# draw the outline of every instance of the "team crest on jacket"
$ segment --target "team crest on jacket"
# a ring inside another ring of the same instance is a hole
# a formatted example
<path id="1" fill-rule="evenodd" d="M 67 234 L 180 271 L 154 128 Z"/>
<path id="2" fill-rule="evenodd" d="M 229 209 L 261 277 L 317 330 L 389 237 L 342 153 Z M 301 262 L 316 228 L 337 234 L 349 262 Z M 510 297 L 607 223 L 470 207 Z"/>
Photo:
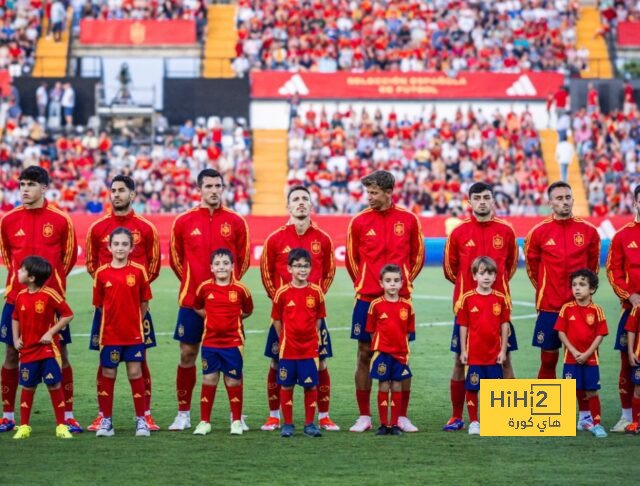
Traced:
<path id="1" fill-rule="evenodd" d="M 306 306 L 309 308 L 314 308 L 316 304 L 316 301 L 314 297 L 312 296 L 307 296 L 306 299 Z"/>
<path id="2" fill-rule="evenodd" d="M 402 321 L 407 320 L 409 316 L 409 312 L 408 309 L 404 308 L 402 308 L 399 313 L 399 316 Z"/>
<path id="3" fill-rule="evenodd" d="M 470 383 L 473 385 L 478 385 L 479 383 L 479 374 L 474 372 L 473 372 L 470 377 Z"/>
<path id="4" fill-rule="evenodd" d="M 404 235 L 404 224 L 401 222 L 396 222 L 394 225 L 394 233 L 396 236 L 400 236 Z"/>
<path id="5" fill-rule="evenodd" d="M 225 223 L 222 224 L 220 228 L 221 235 L 224 237 L 228 237 L 231 233 L 231 225 L 225 222 Z"/>
<path id="6" fill-rule="evenodd" d="M 589 326 L 593 325 L 595 321 L 595 315 L 590 313 L 586 316 L 586 321 Z"/>
<path id="7" fill-rule="evenodd" d="M 501 309 L 501 304 L 497 303 L 494 303 L 493 306 L 493 310 L 492 308 L 493 313 L 495 316 L 499 316 L 501 312 L 502 308 Z"/>
<path id="8" fill-rule="evenodd" d="M 229 301 L 233 303 L 237 302 L 238 296 L 237 291 L 229 291 Z"/>
<path id="9" fill-rule="evenodd" d="M 54 226 L 50 223 L 45 223 L 47 224 L 43 225 L 42 232 L 43 236 L 48 238 L 52 236 L 54 232 Z"/>
<path id="10" fill-rule="evenodd" d="M 134 274 L 128 274 L 126 277 L 126 284 L 131 287 L 135 286 L 136 282 L 136 279 Z"/>
<path id="11" fill-rule="evenodd" d="M 316 240 L 311 243 L 311 252 L 314 254 L 319 254 L 321 250 L 321 244 L 320 242 Z"/>
<path id="12" fill-rule="evenodd" d="M 35 312 L 40 314 L 44 312 L 45 308 L 45 306 L 44 301 L 40 300 L 39 300 L 35 302 Z"/>
<path id="13" fill-rule="evenodd" d="M 583 246 L 584 244 L 584 236 L 583 234 L 578 232 L 579 233 L 574 234 L 574 244 L 577 246 Z"/>
<path id="14" fill-rule="evenodd" d="M 141 240 L 141 235 L 140 231 L 136 229 L 132 231 L 133 242 L 135 246 L 136 245 L 139 244 Z"/>
<path id="15" fill-rule="evenodd" d="M 498 250 L 503 248 L 504 244 L 504 240 L 502 236 L 500 235 L 494 235 L 493 238 L 492 242 L 493 248 Z"/>
<path id="16" fill-rule="evenodd" d="M 119 351 L 115 350 L 112 350 L 110 354 L 110 359 L 112 363 L 119 363 L 120 359 L 120 355 Z"/>

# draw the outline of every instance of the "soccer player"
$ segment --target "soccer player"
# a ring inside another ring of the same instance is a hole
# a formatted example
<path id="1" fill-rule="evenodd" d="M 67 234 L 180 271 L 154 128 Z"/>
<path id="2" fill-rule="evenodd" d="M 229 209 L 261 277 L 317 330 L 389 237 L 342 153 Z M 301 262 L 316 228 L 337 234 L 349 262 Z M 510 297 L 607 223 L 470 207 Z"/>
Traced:
<path id="1" fill-rule="evenodd" d="M 507 355 L 510 314 L 510 304 L 505 294 L 492 288 L 496 280 L 498 269 L 496 262 L 488 256 L 479 256 L 472 263 L 472 275 L 477 284 L 476 289 L 468 292 L 463 295 L 458 306 L 457 321 L 460 327 L 460 362 L 467 367 L 466 382 L 466 400 L 470 423 L 467 433 L 474 435 L 480 435 L 480 424 L 478 418 L 478 395 L 482 379 L 503 379 L 503 363 Z"/>
<path id="2" fill-rule="evenodd" d="M 412 374 L 408 364 L 409 349 L 408 344 L 409 335 L 415 332 L 415 315 L 411 301 L 400 297 L 399 292 L 402 286 L 402 268 L 392 264 L 382 267 L 380 278 L 380 284 L 384 292 L 383 296 L 372 301 L 368 311 L 366 331 L 372 335 L 371 349 L 373 353 L 370 375 L 372 379 L 379 380 L 378 399 L 378 408 L 380 419 L 380 425 L 375 435 L 403 435 L 398 423 L 402 398 L 402 381 L 411 378 Z M 391 418 L 389 421 L 389 408 L 391 408 Z"/>
<path id="3" fill-rule="evenodd" d="M 371 338 L 365 329 L 368 310 L 371 301 L 383 295 L 379 281 L 380 271 L 386 263 L 397 264 L 403 270 L 403 285 L 398 295 L 403 298 L 410 298 L 413 282 L 422 269 L 424 262 L 424 243 L 420 223 L 416 215 L 392 203 L 392 197 L 395 180 L 390 172 L 379 170 L 363 178 L 362 183 L 367 193 L 369 208 L 355 215 L 348 226 L 346 268 L 354 284 L 356 300 L 353 312 L 351 338 L 358 341 L 357 361 L 355 376 L 356 395 L 360 416 L 349 430 L 353 432 L 363 432 L 371 428 L 370 396 L 371 392 L 370 364 L 372 355 L 370 344 Z M 403 432 L 414 432 L 418 429 L 407 419 L 411 379 L 402 381 L 402 403 L 398 425 Z"/>
<path id="4" fill-rule="evenodd" d="M 18 293 L 12 317 L 12 331 L 15 347 L 19 351 L 21 395 L 21 424 L 14 435 L 13 439 L 24 439 L 29 437 L 32 430 L 29 423 L 36 387 L 42 380 L 47 385 L 56 418 L 56 437 L 66 439 L 73 438 L 64 420 L 65 403 L 64 394 L 60 384 L 61 380 L 61 367 L 59 347 L 59 331 L 70 323 L 73 317 L 72 311 L 60 295 L 53 289 L 44 285 L 52 273 L 52 266 L 44 259 L 37 256 L 29 256 L 24 259 L 18 271 L 18 282 L 27 287 Z"/>
<path id="5" fill-rule="evenodd" d="M 625 433 L 632 434 L 640 434 L 640 339 L 637 337 L 640 332 L 640 309 L 637 307 L 633 307 L 626 322 L 625 327 L 628 338 L 627 344 L 628 350 L 628 359 L 631 370 L 630 379 L 634 385 L 632 401 L 631 402 L 632 411 L 630 423 L 625 428 Z"/>
<path id="6" fill-rule="evenodd" d="M 112 179 L 110 196 L 112 209 L 90 226 L 86 241 L 86 269 L 94 279 L 97 268 L 112 261 L 112 256 L 109 247 L 109 235 L 116 227 L 125 227 L 132 233 L 134 245 L 128 258 L 146 268 L 150 284 L 159 276 L 161 256 L 157 230 L 152 223 L 134 212 L 131 205 L 136 195 L 135 183 L 131 177 L 124 175 L 117 175 Z M 151 416 L 151 398 L 152 388 L 150 371 L 146 359 L 146 350 L 145 359 L 141 364 L 145 387 L 145 418 L 152 432 L 160 429 Z M 101 319 L 100 310 L 96 309 L 93 320 L 89 348 L 93 350 L 99 350 L 99 334 Z M 155 336 L 151 315 L 148 311 L 144 318 L 145 345 L 146 349 L 156 346 Z M 99 428 L 103 415 L 102 411 L 87 429 L 95 432 Z M 96 379 L 97 391 L 99 397 L 102 371 L 99 365 Z"/>
<path id="7" fill-rule="evenodd" d="M 584 220 L 572 215 L 573 199 L 571 188 L 567 183 L 559 181 L 548 186 L 547 193 L 552 215 L 533 227 L 526 238 L 524 250 L 528 275 L 536 291 L 536 307 L 538 314 L 535 326 L 532 345 L 541 348 L 541 364 L 537 378 L 555 379 L 561 343 L 554 328 L 555 322 L 562 306 L 572 299 L 571 288 L 566 283 L 573 271 L 583 268 L 587 268 L 597 274 L 599 268 L 600 238 L 595 227 Z M 579 401 L 582 407 L 585 402 Z"/>
<path id="8" fill-rule="evenodd" d="M 478 256 L 485 255 L 491 257 L 497 264 L 496 281 L 493 288 L 502 293 L 510 300 L 509 281 L 516 272 L 518 260 L 518 247 L 514 230 L 506 221 L 496 218 L 493 214 L 495 201 L 492 186 L 483 182 L 475 182 L 469 189 L 468 193 L 472 214 L 451 232 L 446 242 L 443 264 L 444 276 L 454 284 L 453 304 L 454 310 L 464 294 L 476 287 L 471 270 L 472 263 Z M 465 427 L 462 417 L 465 398 L 465 371 L 460 359 L 460 348 L 459 325 L 454 321 L 450 350 L 455 353 L 453 370 L 450 382 L 450 393 L 452 405 L 452 416 L 442 430 L 457 431 Z M 503 362 L 503 374 L 505 378 L 515 378 L 509 352 L 517 350 L 517 342 L 514 327 L 510 324 L 510 328 L 507 357 Z"/>
<path id="9" fill-rule="evenodd" d="M 312 267 L 311 254 L 302 248 L 293 248 L 288 255 L 288 269 L 292 276 L 291 282 L 279 288 L 273 299 L 272 318 L 279 340 L 278 381 L 280 388 L 280 399 L 284 422 L 281 431 L 281 437 L 290 437 L 294 434 L 293 411 L 293 388 L 296 383 L 304 388 L 305 421 L 304 434 L 311 437 L 321 437 L 321 431 L 314 423 L 317 401 L 319 342 L 319 333 L 321 321 L 326 317 L 324 298 L 321 288 L 308 280 Z"/>
<path id="10" fill-rule="evenodd" d="M 288 191 L 287 206 L 290 217 L 289 222 L 269 235 L 264 244 L 261 259 L 261 273 L 263 284 L 270 298 L 273 299 L 278 288 L 291 281 L 292 276 L 288 270 L 287 259 L 291 248 L 303 248 L 311 254 L 312 264 L 309 281 L 321 288 L 326 295 L 335 275 L 334 252 L 333 243 L 328 235 L 311 221 L 311 197 L 308 189 L 303 186 L 294 186 Z M 336 431 L 340 428 L 329 418 L 330 392 L 330 379 L 326 359 L 332 356 L 331 340 L 326 322 L 323 318 L 320 329 L 321 341 L 319 355 L 320 359 L 318 393 L 318 422 L 320 427 L 326 430 Z M 264 353 L 271 361 L 267 381 L 267 391 L 270 414 L 261 430 L 273 430 L 280 427 L 280 410 L 279 389 L 276 378 L 276 371 L 278 367 L 278 339 L 275 329 L 271 324 Z"/>
<path id="11" fill-rule="evenodd" d="M 625 324 L 632 310 L 640 308 L 640 185 L 634 189 L 634 207 L 636 214 L 634 220 L 616 232 L 611 241 L 606 264 L 607 276 L 614 291 L 620 299 L 622 307 L 622 313 L 620 317 L 613 349 L 620 351 L 620 369 L 618 383 L 620 401 L 622 410 L 621 419 L 611 428 L 611 432 L 624 432 L 626 427 L 632 422 L 632 403 L 634 391 L 634 384 L 632 380 L 631 369 L 628 353 L 628 339 Z"/>
<path id="12" fill-rule="evenodd" d="M 0 422 L 0 432 L 10 431 L 15 427 L 14 415 L 15 401 L 18 384 L 18 353 L 13 344 L 11 317 L 17 295 L 24 287 L 18 280 L 18 271 L 25 256 L 36 255 L 45 258 L 52 267 L 52 274 L 45 284 L 64 298 L 66 286 L 66 277 L 71 271 L 77 259 L 77 249 L 76 236 L 69 216 L 48 202 L 44 196 L 49 183 L 49 176 L 46 170 L 38 166 L 30 166 L 23 170 L 19 176 L 20 197 L 22 205 L 6 213 L 0 221 L 0 247 L 4 263 L 8 269 L 5 296 L 6 300 L 0 321 L 0 342 L 7 343 L 4 364 L 0 373 L 3 408 L 3 418 Z M 60 350 L 62 365 L 62 386 L 65 399 L 65 423 L 73 434 L 83 430 L 73 416 L 73 372 L 68 357 L 67 346 L 71 341 L 70 329 L 67 325 L 61 332 Z"/>
<path id="13" fill-rule="evenodd" d="M 201 391 L 201 421 L 194 431 L 194 435 L 206 435 L 211 432 L 211 414 L 221 371 L 229 399 L 232 418 L 231 435 L 243 435 L 242 418 L 243 388 L 242 380 L 244 343 L 244 334 L 242 320 L 253 312 L 253 302 L 248 288 L 239 282 L 232 279 L 233 269 L 233 255 L 228 249 L 222 248 L 212 252 L 211 263 L 211 271 L 212 277 L 201 284 L 196 291 L 196 299 L 194 305 L 195 310 L 204 320 L 204 335 L 202 341 L 202 365 L 203 381 Z"/>
<path id="14" fill-rule="evenodd" d="M 149 427 L 144 417 L 145 407 L 145 389 L 141 366 L 145 354 L 143 318 L 148 309 L 148 303 L 152 296 L 145 267 L 129 259 L 133 246 L 133 234 L 126 228 L 120 227 L 113 230 L 109 236 L 109 248 L 113 256 L 111 263 L 103 265 L 96 270 L 93 289 L 93 305 L 101 310 L 102 316 L 100 334 L 100 364 L 102 369 L 100 401 L 100 409 L 103 413 L 102 421 L 96 433 L 97 437 L 109 437 L 115 434 L 112 422 L 112 414 L 115 383 L 118 365 L 122 361 L 126 362 L 128 379 L 131 387 L 136 417 L 136 436 L 150 436 Z"/>
<path id="15" fill-rule="evenodd" d="M 196 361 L 204 328 L 204 319 L 193 310 L 196 288 L 211 276 L 210 263 L 211 252 L 219 248 L 228 248 L 234 257 L 234 279 L 239 280 L 245 273 L 250 262 L 250 243 L 248 227 L 244 218 L 235 212 L 222 206 L 222 195 L 225 185 L 221 174 L 213 169 L 204 169 L 198 174 L 197 183 L 201 198 L 199 206 L 179 215 L 174 221 L 171 232 L 170 249 L 170 265 L 180 281 L 179 308 L 174 338 L 180 342 L 180 362 L 177 369 L 176 386 L 178 405 L 178 412 L 169 430 L 183 430 L 191 427 L 190 418 L 191 399 L 196 380 Z"/>
<path id="16" fill-rule="evenodd" d="M 581 269 L 571 273 L 570 282 L 573 300 L 562 306 L 554 327 L 565 347 L 563 373 L 564 379 L 576 379 L 576 390 L 578 401 L 587 399 L 590 416 L 581 417 L 582 430 L 588 430 L 597 438 L 607 437 L 607 433 L 601 424 L 601 407 L 598 391 L 600 387 L 598 348 L 604 336 L 608 334 L 607 324 L 601 307 L 592 302 L 592 296 L 596 291 L 599 283 L 597 275 L 588 269 Z"/>

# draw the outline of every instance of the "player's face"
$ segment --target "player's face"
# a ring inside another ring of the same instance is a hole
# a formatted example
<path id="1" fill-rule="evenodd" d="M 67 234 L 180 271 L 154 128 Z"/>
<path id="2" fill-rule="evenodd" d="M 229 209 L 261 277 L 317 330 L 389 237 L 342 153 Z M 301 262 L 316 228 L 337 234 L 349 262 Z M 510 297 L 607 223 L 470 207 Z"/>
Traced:
<path id="1" fill-rule="evenodd" d="M 397 296 L 402 286 L 402 277 L 400 273 L 392 272 L 386 272 L 382 277 L 380 283 L 386 295 L 393 296 Z"/>
<path id="2" fill-rule="evenodd" d="M 231 261 L 227 255 L 216 255 L 213 260 L 211 266 L 211 272 L 215 277 L 217 281 L 228 281 L 231 276 L 233 265 Z"/>
<path id="3" fill-rule="evenodd" d="M 117 181 L 112 184 L 111 188 L 111 192 L 110 196 L 112 205 L 115 210 L 120 211 L 128 210 L 132 202 L 135 197 L 135 192 L 130 190 L 123 181 Z"/>
<path id="4" fill-rule="evenodd" d="M 489 215 L 493 209 L 494 205 L 494 200 L 491 191 L 487 190 L 480 193 L 475 193 L 471 195 L 469 200 L 473 213 L 477 217 L 484 217 Z"/>
<path id="5" fill-rule="evenodd" d="M 583 301 L 589 298 L 593 293 L 592 289 L 590 287 L 588 279 L 585 277 L 581 276 L 573 279 L 571 285 L 572 289 L 572 293 L 575 299 L 579 301 Z"/>
<path id="6" fill-rule="evenodd" d="M 485 265 L 480 265 L 480 267 L 474 275 L 474 279 L 483 289 L 487 289 L 491 288 L 496 279 L 496 273 L 488 271 L 484 266 Z"/>
<path id="7" fill-rule="evenodd" d="M 294 218 L 299 219 L 305 219 L 310 216 L 311 210 L 311 199 L 308 193 L 302 190 L 296 190 L 290 194 L 287 206 L 289 214 Z"/>
<path id="8" fill-rule="evenodd" d="M 117 234 L 112 237 L 109 245 L 109 249 L 113 256 L 115 260 L 119 261 L 123 261 L 127 260 L 130 253 L 132 249 L 132 242 L 128 235 L 124 234 Z"/>
<path id="9" fill-rule="evenodd" d="M 572 214 L 572 209 L 574 201 L 571 190 L 565 187 L 560 187 L 555 189 L 551 192 L 549 204 L 554 214 L 559 217 L 566 218 Z"/>
<path id="10" fill-rule="evenodd" d="M 298 259 L 288 266 L 288 270 L 291 274 L 294 280 L 301 282 L 307 280 L 309 276 L 311 268 L 311 263 L 305 259 Z"/>
<path id="11" fill-rule="evenodd" d="M 376 210 L 381 210 L 386 208 L 390 206 L 391 202 L 392 190 L 383 190 L 376 185 L 365 187 L 367 195 L 367 200 L 370 208 Z"/>
<path id="12" fill-rule="evenodd" d="M 27 285 L 29 282 L 29 276 L 27 271 L 22 265 L 18 270 L 18 279 L 19 283 L 23 285 Z"/>
<path id="13" fill-rule="evenodd" d="M 20 188 L 20 195 L 21 201 L 24 205 L 28 206 L 38 202 L 42 200 L 44 196 L 47 186 L 34 181 L 24 180 L 20 180 L 19 184 Z"/>
<path id="14" fill-rule="evenodd" d="M 221 177 L 203 177 L 202 185 L 199 189 L 202 202 L 208 207 L 213 209 L 220 207 L 222 198 L 222 193 L 224 189 L 224 183 Z"/>

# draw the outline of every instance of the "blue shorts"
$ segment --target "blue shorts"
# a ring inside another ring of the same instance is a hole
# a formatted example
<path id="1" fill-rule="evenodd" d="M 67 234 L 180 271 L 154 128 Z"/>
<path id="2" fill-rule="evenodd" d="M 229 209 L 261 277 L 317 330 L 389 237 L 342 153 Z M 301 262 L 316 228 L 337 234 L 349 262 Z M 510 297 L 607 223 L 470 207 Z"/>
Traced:
<path id="1" fill-rule="evenodd" d="M 402 381 L 411 378 L 412 376 L 411 370 L 407 364 L 403 364 L 389 354 L 375 351 L 371 361 L 370 372 L 370 378 L 381 381 Z"/>
<path id="2" fill-rule="evenodd" d="M 60 364 L 55 358 L 48 358 L 42 360 L 26 363 L 20 363 L 19 371 L 20 380 L 19 382 L 21 386 L 30 388 L 35 387 L 40 383 L 43 382 L 47 385 L 54 385 L 61 382 L 62 377 Z"/>
<path id="3" fill-rule="evenodd" d="M 460 354 L 461 351 L 460 346 L 460 327 L 457 323 L 457 318 L 454 318 L 454 323 L 451 340 L 450 349 L 454 353 Z M 507 352 L 510 352 L 518 350 L 517 340 L 514 325 L 509 321 L 509 334 L 508 339 Z"/>
<path id="4" fill-rule="evenodd" d="M 278 363 L 278 367 L 277 384 L 287 387 L 291 387 L 297 384 L 305 388 L 310 388 L 315 387 L 318 383 L 318 360 L 313 358 L 307 359 L 280 359 Z"/>
<path id="5" fill-rule="evenodd" d="M 325 319 L 322 319 L 320 326 L 320 334 L 319 357 L 321 360 L 329 358 L 333 356 L 331 338 L 327 324 Z M 269 358 L 279 361 L 279 339 L 275 327 L 271 323 L 268 333 L 267 340 L 265 346 L 264 355 Z"/>
<path id="6" fill-rule="evenodd" d="M 202 374 L 205 375 L 221 371 L 225 375 L 231 378 L 239 380 L 242 379 L 243 363 L 243 353 L 239 347 L 221 348 L 203 346 L 201 350 L 202 368 Z"/>
<path id="7" fill-rule="evenodd" d="M 493 365 L 468 365 L 465 384 L 465 390 L 478 391 L 480 388 L 480 383 L 482 379 L 503 379 L 503 370 L 501 365 L 497 364 Z"/>
<path id="8" fill-rule="evenodd" d="M 178 313 L 176 327 L 173 338 L 178 341 L 190 344 L 197 344 L 201 342 L 204 329 L 204 320 L 193 309 L 185 307 L 180 307 Z"/>
<path id="9" fill-rule="evenodd" d="M 100 365 L 104 368 L 117 368 L 120 362 L 142 362 L 145 358 L 145 348 L 143 344 L 136 344 L 138 345 L 124 346 L 104 346 L 100 352 Z"/>
<path id="10" fill-rule="evenodd" d="M 73 114 L 74 109 L 72 108 L 67 107 L 63 107 L 63 115 L 66 116 L 72 116 Z"/>
<path id="11" fill-rule="evenodd" d="M 600 384 L 599 369 L 599 365 L 597 365 L 564 364 L 563 369 L 563 379 L 576 379 L 576 390 L 587 390 L 585 391 L 598 390 L 601 388 Z"/>
<path id="12" fill-rule="evenodd" d="M 371 342 L 371 335 L 365 331 L 368 312 L 371 303 L 360 299 L 356 299 L 353 310 L 352 319 L 351 339 L 352 339 L 364 342 Z"/>
<path id="13" fill-rule="evenodd" d="M 13 347 L 14 346 L 12 331 L 12 315 L 15 305 L 5 302 L 0 319 L 0 342 L 3 342 Z M 58 333 L 60 338 L 60 344 L 63 345 L 69 344 L 72 342 L 69 324 Z"/>
<path id="14" fill-rule="evenodd" d="M 556 322 L 559 315 L 559 313 L 553 312 L 540 311 L 536 320 L 532 343 L 533 347 L 538 347 L 544 350 L 556 350 L 562 347 L 562 344 L 559 338 L 558 333 L 554 328 Z"/>
<path id="15" fill-rule="evenodd" d="M 101 320 L 102 318 L 102 310 L 99 308 L 95 308 L 92 324 L 89 347 L 90 350 L 99 350 L 100 348 L 99 344 Z M 144 343 L 146 348 L 154 347 L 156 344 L 155 336 L 152 319 L 148 310 L 143 321 Z"/>
<path id="16" fill-rule="evenodd" d="M 617 330 L 616 337 L 614 345 L 614 349 L 627 353 L 627 331 L 624 329 L 628 318 L 632 309 L 624 309 L 620 317 Z"/>
<path id="17" fill-rule="evenodd" d="M 631 378 L 632 382 L 636 385 L 640 385 L 640 366 L 638 366 L 632 368 Z"/>

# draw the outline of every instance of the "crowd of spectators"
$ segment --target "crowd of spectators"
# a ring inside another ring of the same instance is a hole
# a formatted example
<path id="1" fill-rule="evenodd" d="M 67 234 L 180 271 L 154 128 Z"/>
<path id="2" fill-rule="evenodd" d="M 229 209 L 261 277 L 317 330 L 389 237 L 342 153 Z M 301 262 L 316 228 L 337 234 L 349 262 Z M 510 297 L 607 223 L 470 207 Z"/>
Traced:
<path id="1" fill-rule="evenodd" d="M 42 26 L 41 20 L 44 14 L 44 1 L 15 0 L 11 2 L 5 1 L 0 1 L 0 70 L 8 70 L 13 77 L 30 74 L 35 63 L 35 51 L 38 38 L 41 34 Z"/>
<path id="2" fill-rule="evenodd" d="M 379 110 L 372 112 L 365 109 L 357 111 L 352 108 L 327 114 L 324 108 L 317 111 L 310 107 L 303 116 L 294 117 L 289 133 L 289 166 L 288 183 L 292 185 L 302 183 L 310 188 L 316 213 L 357 213 L 368 205 L 359 179 L 376 169 L 386 169 L 393 173 L 397 182 L 394 200 L 419 215 L 460 215 L 469 209 L 464 203 L 468 188 L 474 181 L 485 181 L 494 185 L 496 196 L 496 213 L 501 216 L 546 214 L 548 210 L 544 200 L 547 181 L 545 166 L 541 156 L 539 135 L 534 126 L 531 113 L 483 113 L 481 109 L 458 110 L 453 119 L 439 119 L 434 111 L 412 118 L 391 112 L 385 115 Z"/>
<path id="3" fill-rule="evenodd" d="M 239 39 L 234 67 L 239 77 L 252 69 L 331 72 L 345 70 L 357 72 L 373 70 L 430 71 L 481 71 L 514 72 L 534 70 L 562 70 L 576 72 L 584 68 L 589 53 L 576 48 L 576 22 L 579 6 L 578 0 L 484 0 L 470 1 L 448 0 L 238 0 L 237 24 Z"/>

